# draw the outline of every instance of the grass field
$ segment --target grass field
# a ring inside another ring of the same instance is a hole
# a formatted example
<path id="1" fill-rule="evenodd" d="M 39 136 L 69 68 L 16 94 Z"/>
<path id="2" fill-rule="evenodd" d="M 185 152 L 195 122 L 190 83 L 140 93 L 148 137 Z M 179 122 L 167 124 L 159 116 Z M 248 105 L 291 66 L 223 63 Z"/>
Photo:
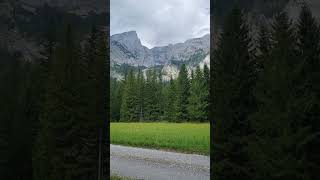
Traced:
<path id="1" fill-rule="evenodd" d="M 202 124 L 204 123 L 111 123 L 110 125 L 111 131 L 110 135 L 112 144 L 116 144 L 132 146 L 141 147 L 170 150 L 208 155 L 210 150 L 210 124 L 208 123 Z"/>
<path id="2" fill-rule="evenodd" d="M 132 180 L 134 179 L 130 179 L 126 177 L 122 177 L 114 175 L 115 176 L 111 176 L 110 179 L 111 180 Z"/>

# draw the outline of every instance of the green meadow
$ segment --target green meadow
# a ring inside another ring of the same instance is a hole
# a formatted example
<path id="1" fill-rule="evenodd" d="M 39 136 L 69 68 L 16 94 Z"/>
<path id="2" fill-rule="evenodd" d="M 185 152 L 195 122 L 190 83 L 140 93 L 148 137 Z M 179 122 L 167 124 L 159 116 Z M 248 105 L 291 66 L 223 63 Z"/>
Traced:
<path id="1" fill-rule="evenodd" d="M 210 149 L 210 123 L 170 123 L 160 122 L 158 123 L 111 123 L 110 126 L 111 131 L 110 134 L 111 140 L 111 144 L 115 144 L 131 146 L 140 147 L 159 149 L 175 151 L 182 152 L 202 154 L 209 155 Z"/>
<path id="2" fill-rule="evenodd" d="M 110 180 L 134 180 L 126 177 L 116 176 L 118 175 L 114 175 L 110 177 Z"/>

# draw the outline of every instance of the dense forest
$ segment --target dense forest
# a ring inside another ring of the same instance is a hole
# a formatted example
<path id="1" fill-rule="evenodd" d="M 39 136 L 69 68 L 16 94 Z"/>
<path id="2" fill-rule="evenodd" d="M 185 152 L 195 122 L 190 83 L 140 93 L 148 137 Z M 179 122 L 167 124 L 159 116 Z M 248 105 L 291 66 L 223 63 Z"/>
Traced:
<path id="1" fill-rule="evenodd" d="M 111 121 L 118 121 L 132 122 L 143 121 L 158 121 L 181 122 L 193 121 L 194 122 L 208 122 L 209 100 L 209 69 L 206 65 L 201 70 L 199 66 L 189 74 L 186 65 L 181 65 L 178 77 L 177 79 L 170 79 L 170 81 L 163 81 L 161 73 L 157 70 L 148 70 L 144 72 L 140 70 L 135 71 L 131 69 L 128 70 L 123 80 L 111 79 L 111 85 L 110 94 L 111 100 L 110 104 L 111 110 Z"/>
<path id="2" fill-rule="evenodd" d="M 105 150 L 107 145 L 105 140 L 107 128 L 107 123 L 108 81 L 109 74 L 107 61 L 108 53 L 107 34 L 93 26 L 88 37 L 82 38 L 74 32 L 72 25 L 64 21 L 61 25 L 52 24 L 47 30 L 44 36 L 46 40 L 43 43 L 43 58 L 26 61 L 19 52 L 10 53 L 6 46 L 1 46 L 0 53 L 0 91 L 1 95 L 0 108 L 0 179 L 13 180 L 17 179 L 32 180 L 60 180 L 65 179 L 92 180 L 102 176 L 104 162 L 102 162 L 102 157 L 107 155 Z M 60 27 L 64 33 L 57 34 L 54 27 Z M 105 174 L 108 167 L 104 167 Z"/>
<path id="3" fill-rule="evenodd" d="M 320 158 L 319 154 L 320 140 L 320 42 L 320 28 L 319 23 L 306 5 L 303 5 L 298 21 L 294 23 L 284 11 L 275 15 L 272 22 L 261 22 L 258 39 L 254 39 L 251 35 L 249 27 L 245 17 L 245 13 L 238 8 L 234 8 L 226 18 L 223 26 L 223 30 L 217 39 L 217 46 L 213 53 L 211 77 L 212 111 L 212 169 L 213 179 L 218 180 L 242 179 L 247 180 L 268 180 L 272 179 L 309 180 L 317 179 L 320 168 Z"/>

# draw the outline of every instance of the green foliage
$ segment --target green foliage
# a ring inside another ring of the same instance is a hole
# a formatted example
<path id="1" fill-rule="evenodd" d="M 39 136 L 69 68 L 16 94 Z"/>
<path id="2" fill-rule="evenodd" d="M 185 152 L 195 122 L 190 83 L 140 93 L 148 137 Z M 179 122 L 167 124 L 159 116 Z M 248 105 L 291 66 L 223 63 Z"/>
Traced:
<path id="1" fill-rule="evenodd" d="M 199 66 L 197 68 L 193 79 L 191 79 L 190 95 L 188 98 L 188 105 L 189 103 L 188 109 L 189 119 L 195 119 L 200 121 L 203 122 L 207 120 L 208 114 L 207 107 L 208 109 L 208 100 L 207 102 L 208 96 L 208 90 L 206 84 L 206 80 Z"/>
<path id="2" fill-rule="evenodd" d="M 4 49 L 0 49 L 1 61 L 0 81 L 2 85 L 0 91 L 2 98 L 0 105 L 1 109 L 0 114 L 0 179 L 12 179 L 19 178 L 32 179 L 32 168 L 31 155 L 32 144 L 34 139 L 33 134 L 35 133 L 33 128 L 37 125 L 37 120 L 33 118 L 33 113 L 37 113 L 34 108 L 37 105 L 33 98 L 35 94 L 32 84 L 33 77 L 30 76 L 34 69 L 30 63 L 24 61 L 19 54 L 10 54 Z"/>
<path id="3" fill-rule="evenodd" d="M 174 102 L 175 114 L 175 118 L 178 122 L 184 120 L 188 120 L 189 118 L 187 109 L 188 105 L 188 101 L 190 85 L 189 82 L 187 69 L 184 63 L 181 68 L 177 79 L 176 86 L 176 93 L 177 97 L 175 103 Z"/>
<path id="4" fill-rule="evenodd" d="M 81 37 L 89 31 L 93 16 L 96 21 L 95 25 L 105 21 L 105 14 L 97 15 L 90 13 L 87 18 L 79 17 L 59 11 L 46 5 L 35 9 L 35 13 L 28 12 L 19 4 L 15 3 L 14 12 L 18 13 L 13 20 L 21 31 L 34 33 L 35 37 L 41 39 L 41 57 L 32 56 L 30 61 L 25 60 L 22 53 L 9 51 L 4 42 L 0 47 L 0 89 L 1 97 L 0 108 L 0 179 L 37 179 L 41 180 L 98 179 L 99 174 L 98 170 L 101 165 L 98 152 L 106 153 L 102 150 L 104 143 L 101 147 L 102 139 L 106 134 L 102 135 L 101 131 L 107 127 L 108 114 L 107 110 L 109 101 L 107 93 L 109 89 L 108 85 L 109 67 L 107 60 L 109 50 L 108 46 L 107 35 L 92 27 L 89 39 Z M 70 24 L 66 29 L 66 23 L 65 18 L 78 32 L 74 34 Z"/>
<path id="5" fill-rule="evenodd" d="M 214 113 L 213 146 L 214 161 L 213 166 L 214 179 L 257 179 L 261 180 L 278 179 L 317 179 L 320 159 L 316 152 L 319 151 L 319 106 L 319 88 L 320 44 L 319 25 L 307 6 L 303 5 L 298 22 L 294 25 L 285 12 L 278 13 L 273 20 L 271 30 L 263 24 L 260 29 L 256 56 L 251 56 L 250 37 L 248 31 L 239 9 L 234 9 L 227 19 L 220 40 L 214 54 L 213 78 L 209 81 L 213 83 L 212 105 Z"/>
<path id="6" fill-rule="evenodd" d="M 294 85 L 295 78 L 294 73 L 296 66 L 297 59 L 295 51 L 295 38 L 292 26 L 286 14 L 285 13 L 281 13 L 275 17 L 273 25 L 273 31 L 271 36 L 272 42 L 272 48 L 269 56 L 264 64 L 264 68 L 260 73 L 255 93 L 256 99 L 258 103 L 258 111 L 252 115 L 252 126 L 254 129 L 259 140 L 258 140 L 250 145 L 256 152 L 252 158 L 255 158 L 254 163 L 260 164 L 255 167 L 255 169 L 257 178 L 275 178 L 279 176 L 279 178 L 288 178 L 292 176 L 293 180 L 295 175 L 288 173 L 294 169 L 290 168 L 297 168 L 297 163 L 293 155 L 283 150 L 287 148 L 294 148 L 292 143 L 294 142 L 294 133 L 291 128 L 293 118 L 288 110 L 289 105 L 292 97 L 292 90 L 295 88 Z M 257 155 L 262 151 L 269 152 L 263 156 Z M 275 158 L 279 159 L 271 164 L 267 162 Z M 267 167 L 262 167 L 260 163 L 264 163 Z M 278 157 L 273 157 L 273 154 L 278 154 Z M 284 166 L 284 164 L 290 164 L 290 166 Z M 266 177 L 265 174 L 271 174 Z M 281 172 L 282 175 L 277 174 Z"/>
<path id="7" fill-rule="evenodd" d="M 125 120 L 129 121 L 133 121 L 138 119 L 139 117 L 139 113 L 138 94 L 138 89 L 136 85 L 136 78 L 133 72 L 134 71 L 130 71 L 125 80 L 125 86 L 123 92 L 122 102 L 121 107 L 121 121 Z"/>
<path id="8" fill-rule="evenodd" d="M 44 129 L 48 129 L 47 139 L 38 135 L 39 140 L 37 145 L 44 147 L 44 152 L 36 152 L 36 154 L 43 153 L 50 153 L 49 159 L 46 163 L 40 161 L 36 170 L 38 172 L 46 172 L 49 174 L 42 175 L 47 179 L 64 178 L 65 175 L 71 177 L 76 176 L 69 171 L 70 174 L 65 174 L 66 170 L 71 167 L 76 168 L 77 163 L 72 155 L 66 156 L 64 153 L 72 150 L 76 146 L 74 140 L 78 135 L 75 129 L 78 128 L 76 120 L 78 116 L 75 112 L 79 110 L 78 104 L 80 100 L 79 86 L 75 83 L 80 81 L 79 60 L 78 54 L 76 50 L 70 25 L 67 29 L 65 38 L 60 47 L 57 48 L 49 79 L 49 83 L 44 106 L 44 110 L 41 116 L 41 120 L 42 128 Z M 47 166 L 41 166 L 41 164 L 47 164 Z M 39 132 L 44 132 L 43 129 Z M 72 133 L 67 130 L 68 128 Z M 45 161 L 46 159 L 41 159 Z M 42 158 L 46 157 L 38 157 Z"/>
<path id="9" fill-rule="evenodd" d="M 106 122 L 107 94 L 107 63 L 106 65 L 107 48 L 106 35 L 93 28 L 90 36 L 84 49 L 76 46 L 77 44 L 72 32 L 71 26 L 67 27 L 65 39 L 57 46 L 53 52 L 44 100 L 43 109 L 40 115 L 40 127 L 34 147 L 33 166 L 35 179 L 95 179 L 98 175 L 98 163 L 99 158 L 98 154 L 100 143 L 99 139 L 102 135 L 100 132 Z M 90 150 L 95 149 L 95 151 Z"/>
<path id="10" fill-rule="evenodd" d="M 161 94 L 161 89 L 158 88 L 158 83 L 161 83 L 158 78 L 156 71 L 147 71 L 146 78 L 146 80 L 144 92 L 145 99 L 144 112 L 144 119 L 148 121 L 155 121 L 160 120 L 161 111 L 160 108 L 161 104 L 160 99 Z"/>
<path id="11" fill-rule="evenodd" d="M 111 81 L 110 88 L 110 104 L 112 104 L 112 106 L 110 106 L 111 118 L 112 121 L 119 121 L 120 119 L 120 112 L 122 101 L 122 97 L 123 91 L 122 91 L 124 84 L 122 81 L 116 81 L 118 80 L 113 78 L 109 80 Z"/>
<path id="12" fill-rule="evenodd" d="M 216 49 L 214 52 L 213 75 L 211 82 L 213 85 L 213 110 L 214 121 L 213 132 L 213 161 L 215 162 L 213 166 L 213 175 L 214 179 L 250 179 L 247 168 L 249 155 L 245 150 L 247 146 L 246 141 L 250 131 L 250 127 L 248 119 L 249 114 L 254 111 L 254 104 L 252 91 L 254 84 L 254 65 L 252 61 L 252 56 L 250 50 L 250 39 L 248 31 L 248 27 L 245 22 L 243 14 L 240 9 L 234 8 L 230 14 L 226 19 L 223 31 Z"/>
<path id="13" fill-rule="evenodd" d="M 208 121 L 208 117 L 209 75 L 209 69 L 206 65 L 203 70 L 197 69 L 198 77 L 193 80 L 194 84 L 194 88 L 190 90 L 190 85 L 191 77 L 188 77 L 188 73 L 185 65 L 182 64 L 180 74 L 176 80 L 172 79 L 167 82 L 162 80 L 162 73 L 154 69 L 145 71 L 145 76 L 142 71 L 138 70 L 136 74 L 135 71 L 131 70 L 124 80 L 119 80 L 113 79 L 111 87 L 111 111 L 112 121 L 158 121 L 162 120 L 167 121 L 176 121 L 180 122 L 189 120 L 194 121 Z M 189 117 L 190 112 L 193 118 Z M 201 99 L 201 103 L 197 101 Z"/>
<path id="14" fill-rule="evenodd" d="M 175 104 L 176 98 L 176 88 L 175 81 L 171 78 L 168 84 L 167 83 L 163 89 L 164 101 L 164 119 L 172 122 L 173 121 L 175 120 L 175 110 L 172 106 Z"/>

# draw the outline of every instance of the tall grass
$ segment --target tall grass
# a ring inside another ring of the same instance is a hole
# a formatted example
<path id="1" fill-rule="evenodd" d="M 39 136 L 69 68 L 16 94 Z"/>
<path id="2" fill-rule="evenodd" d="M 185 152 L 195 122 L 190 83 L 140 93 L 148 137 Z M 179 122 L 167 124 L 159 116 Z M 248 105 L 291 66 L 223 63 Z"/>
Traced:
<path id="1" fill-rule="evenodd" d="M 166 123 L 162 122 L 160 123 L 111 123 L 110 127 L 111 129 L 110 135 L 112 144 L 116 144 L 132 146 L 152 148 L 159 149 L 171 150 L 176 151 L 193 153 L 202 154 L 208 155 L 210 151 L 210 123 Z"/>

